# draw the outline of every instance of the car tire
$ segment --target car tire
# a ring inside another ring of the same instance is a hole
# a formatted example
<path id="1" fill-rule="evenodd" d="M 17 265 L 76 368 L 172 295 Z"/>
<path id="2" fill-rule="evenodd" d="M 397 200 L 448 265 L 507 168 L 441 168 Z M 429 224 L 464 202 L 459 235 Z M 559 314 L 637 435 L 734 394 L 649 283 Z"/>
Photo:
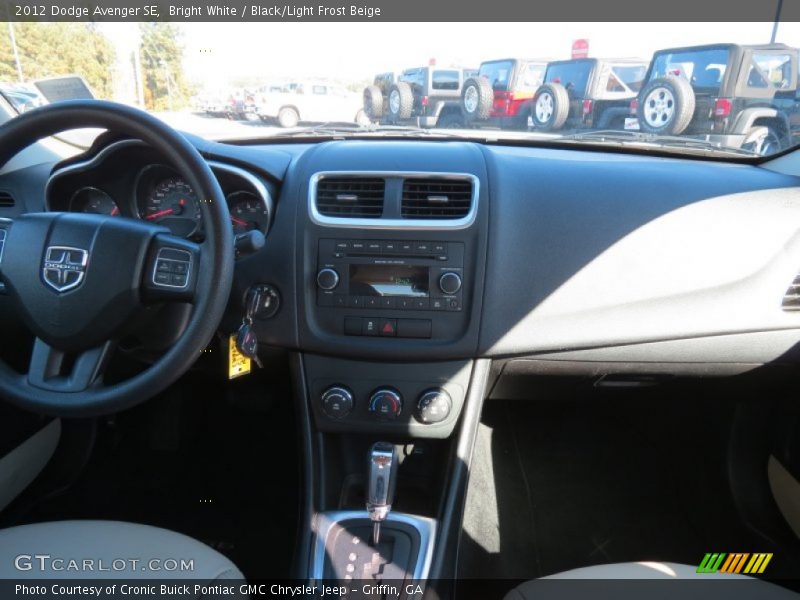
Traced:
<path id="1" fill-rule="evenodd" d="M 461 104 L 463 115 L 468 122 L 482 121 L 488 119 L 491 113 L 494 101 L 494 91 L 488 79 L 484 77 L 474 77 L 467 80 L 464 85 L 462 92 Z"/>
<path id="2" fill-rule="evenodd" d="M 465 128 L 465 120 L 461 113 L 452 110 L 450 110 L 443 114 L 438 118 L 435 126 L 438 128 Z"/>
<path id="3" fill-rule="evenodd" d="M 669 76 L 655 79 L 646 84 L 639 93 L 637 115 L 641 130 L 646 133 L 668 135 L 679 135 L 686 130 L 694 114 L 696 105 L 694 91 L 688 81 L 682 77 Z"/>
<path id="4" fill-rule="evenodd" d="M 545 83 L 538 89 L 531 106 L 531 114 L 535 128 L 546 131 L 554 131 L 562 128 L 566 122 L 569 114 L 569 94 L 563 85 L 556 83 Z"/>
<path id="5" fill-rule="evenodd" d="M 363 94 L 363 111 L 370 120 L 375 121 L 379 119 L 383 116 L 383 106 L 384 98 L 380 88 L 374 85 L 372 85 L 365 88 Z"/>
<path id="6" fill-rule="evenodd" d="M 371 120 L 364 109 L 359 109 L 354 118 L 354 122 L 358 125 L 362 127 L 366 127 L 372 124 L 372 118 Z"/>
<path id="7" fill-rule="evenodd" d="M 742 145 L 742 149 L 749 150 L 760 156 L 768 156 L 780 151 L 784 146 L 777 130 L 769 126 L 757 125 L 752 127 L 745 136 L 745 140 Z"/>
<path id="8" fill-rule="evenodd" d="M 281 127 L 286 128 L 296 127 L 298 125 L 300 118 L 298 111 L 291 107 L 284 107 L 279 110 L 277 117 L 278 122 Z"/>
<path id="9" fill-rule="evenodd" d="M 391 86 L 389 93 L 389 101 L 388 103 L 389 113 L 393 121 L 411 118 L 414 100 L 411 85 L 406 82 L 399 82 Z"/>

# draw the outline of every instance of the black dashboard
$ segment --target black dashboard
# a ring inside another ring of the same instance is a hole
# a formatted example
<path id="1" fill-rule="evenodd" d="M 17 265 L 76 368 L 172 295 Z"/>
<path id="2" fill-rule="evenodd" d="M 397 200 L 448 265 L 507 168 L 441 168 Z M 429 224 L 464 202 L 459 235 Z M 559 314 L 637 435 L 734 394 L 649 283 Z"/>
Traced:
<path id="1" fill-rule="evenodd" d="M 786 293 L 800 270 L 800 196 L 798 179 L 754 165 L 594 151 L 478 144 L 465 141 L 340 140 L 305 143 L 231 145 L 190 138 L 210 163 L 228 198 L 235 232 L 256 228 L 267 234 L 265 248 L 238 261 L 229 317 L 222 326 L 231 330 L 241 320 L 241 299 L 253 284 L 271 284 L 283 298 L 278 313 L 255 323 L 261 343 L 318 355 L 399 363 L 484 357 L 526 360 L 537 369 L 595 369 L 598 364 L 625 364 L 624 369 L 689 371 L 701 364 L 704 374 L 775 362 L 797 362 L 800 315 L 784 305 Z M 30 185 L 31 170 L 5 173 L 0 186 L 18 201 L 0 217 L 24 210 L 59 210 L 115 211 L 128 218 L 161 219 L 178 234 L 202 238 L 191 191 L 173 169 L 139 142 L 123 140 L 52 167 L 42 194 Z"/>

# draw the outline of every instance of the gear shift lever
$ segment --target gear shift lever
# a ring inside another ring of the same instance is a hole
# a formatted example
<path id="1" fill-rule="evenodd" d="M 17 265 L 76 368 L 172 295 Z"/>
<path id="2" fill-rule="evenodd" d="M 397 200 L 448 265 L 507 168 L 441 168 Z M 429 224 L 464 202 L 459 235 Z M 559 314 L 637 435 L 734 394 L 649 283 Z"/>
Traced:
<path id="1" fill-rule="evenodd" d="M 370 519 L 373 523 L 373 547 L 378 544 L 380 536 L 380 525 L 389 515 L 394 497 L 399 455 L 395 445 L 385 442 L 377 442 L 370 449 L 368 459 L 368 468 L 367 499 L 366 506 Z"/>

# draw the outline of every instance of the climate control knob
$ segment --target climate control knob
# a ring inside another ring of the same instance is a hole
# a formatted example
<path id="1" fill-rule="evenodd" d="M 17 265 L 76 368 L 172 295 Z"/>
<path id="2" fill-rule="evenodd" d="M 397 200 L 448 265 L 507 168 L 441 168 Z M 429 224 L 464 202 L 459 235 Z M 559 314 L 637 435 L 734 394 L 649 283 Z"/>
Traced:
<path id="1" fill-rule="evenodd" d="M 321 396 L 321 403 L 323 412 L 329 417 L 335 419 L 340 419 L 345 417 L 354 409 L 354 400 L 352 392 L 346 386 L 335 385 L 326 389 Z"/>
<path id="2" fill-rule="evenodd" d="M 452 272 L 446 272 L 441 275 L 438 282 L 440 290 L 444 293 L 449 295 L 457 293 L 460 289 L 462 285 L 461 277 L 456 273 Z"/>
<path id="3" fill-rule="evenodd" d="M 424 391 L 420 396 L 415 411 L 415 415 L 416 420 L 424 424 L 432 424 L 444 421 L 449 415 L 452 409 L 452 400 L 450 396 L 444 389 L 438 388 L 435 388 Z"/>
<path id="4" fill-rule="evenodd" d="M 394 420 L 401 414 L 403 406 L 403 401 L 400 393 L 393 389 L 388 387 L 378 389 L 373 392 L 370 398 L 368 409 L 370 413 L 377 418 L 384 420 Z"/>
<path id="5" fill-rule="evenodd" d="M 323 268 L 318 273 L 316 278 L 317 284 L 321 289 L 328 291 L 335 289 L 339 282 L 339 274 L 333 268 Z"/>

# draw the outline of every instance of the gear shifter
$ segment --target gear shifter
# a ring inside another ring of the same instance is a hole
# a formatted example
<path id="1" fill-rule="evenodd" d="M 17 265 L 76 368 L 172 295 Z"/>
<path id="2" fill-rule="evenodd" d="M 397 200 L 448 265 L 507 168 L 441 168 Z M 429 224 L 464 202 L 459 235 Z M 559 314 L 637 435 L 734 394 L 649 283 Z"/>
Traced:
<path id="1" fill-rule="evenodd" d="M 373 524 L 373 546 L 377 546 L 379 542 L 381 523 L 386 520 L 391 510 L 394 497 L 399 456 L 396 447 L 392 444 L 385 442 L 377 442 L 370 449 L 368 459 L 368 467 L 367 500 L 366 505 L 369 516 Z"/>

